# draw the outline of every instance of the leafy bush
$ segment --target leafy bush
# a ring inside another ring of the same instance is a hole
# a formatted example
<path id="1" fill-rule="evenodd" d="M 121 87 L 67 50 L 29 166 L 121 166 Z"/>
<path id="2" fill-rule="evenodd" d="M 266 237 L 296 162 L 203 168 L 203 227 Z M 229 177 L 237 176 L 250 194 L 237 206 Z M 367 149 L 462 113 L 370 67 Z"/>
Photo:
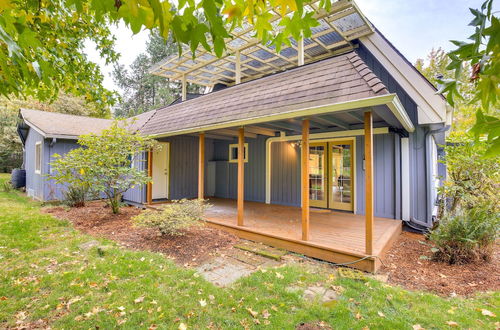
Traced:
<path id="1" fill-rule="evenodd" d="M 3 192 L 10 192 L 13 188 L 12 183 L 8 181 L 5 181 L 3 182 L 1 187 Z"/>
<path id="2" fill-rule="evenodd" d="M 184 235 L 186 230 L 192 227 L 201 226 L 204 212 L 210 205 L 203 200 L 193 200 L 181 199 L 183 200 L 175 201 L 162 207 L 161 210 L 146 210 L 132 219 L 136 226 L 152 228 L 159 230 L 162 235 L 179 236 Z"/>
<path id="3" fill-rule="evenodd" d="M 439 189 L 440 194 L 449 202 L 445 209 L 439 212 L 444 213 L 449 212 L 453 215 L 459 213 L 461 209 L 466 210 L 488 202 L 500 204 L 500 196 L 498 193 L 498 182 L 500 182 L 500 157 L 493 157 L 485 158 L 484 154 L 491 144 L 487 141 L 474 141 L 469 137 L 463 137 L 445 147 L 445 158 L 441 161 L 447 166 L 447 177 L 443 184 Z"/>
<path id="4" fill-rule="evenodd" d="M 491 258 L 494 245 L 499 233 L 500 217 L 500 213 L 494 204 L 483 204 L 463 212 L 460 212 L 455 215 L 446 215 L 440 221 L 437 227 L 429 233 L 429 238 L 435 245 L 433 259 L 451 264 L 461 264 L 483 260 L 487 261 Z"/>
<path id="5" fill-rule="evenodd" d="M 88 191 L 89 190 L 84 187 L 78 186 L 70 186 L 65 193 L 64 199 L 66 204 L 69 206 L 74 207 L 81 207 L 85 206 Z"/>

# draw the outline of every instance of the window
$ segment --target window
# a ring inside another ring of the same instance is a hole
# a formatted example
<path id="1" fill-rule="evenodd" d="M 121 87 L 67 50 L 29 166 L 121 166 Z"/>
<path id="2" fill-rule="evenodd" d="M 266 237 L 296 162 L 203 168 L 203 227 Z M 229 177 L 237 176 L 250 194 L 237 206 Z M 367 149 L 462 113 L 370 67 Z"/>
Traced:
<path id="1" fill-rule="evenodd" d="M 39 174 L 41 173 L 42 163 L 42 146 L 41 142 L 36 142 L 35 147 L 35 173 Z"/>
<path id="2" fill-rule="evenodd" d="M 229 147 L 229 162 L 233 163 L 237 163 L 238 161 L 238 144 L 230 144 Z M 244 146 L 244 162 L 248 162 L 248 143 L 245 143 Z"/>

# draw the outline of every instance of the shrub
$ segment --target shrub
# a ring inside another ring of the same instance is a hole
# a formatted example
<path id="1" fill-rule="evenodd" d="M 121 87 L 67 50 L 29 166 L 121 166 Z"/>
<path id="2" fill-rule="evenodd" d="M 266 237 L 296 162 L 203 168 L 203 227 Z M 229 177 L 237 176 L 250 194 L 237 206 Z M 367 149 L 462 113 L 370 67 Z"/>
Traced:
<path id="1" fill-rule="evenodd" d="M 191 200 L 183 199 L 178 201 L 175 201 L 162 207 L 161 210 L 146 210 L 132 219 L 136 226 L 152 228 L 159 230 L 162 235 L 179 236 L 184 235 L 186 230 L 192 227 L 201 226 L 204 212 L 210 205 L 203 200 Z"/>
<path id="2" fill-rule="evenodd" d="M 75 207 L 81 207 L 85 206 L 86 199 L 87 197 L 88 189 L 85 188 L 80 186 L 70 186 L 65 193 L 64 200 L 65 198 L 65 202 L 68 206 Z"/>
<path id="3" fill-rule="evenodd" d="M 445 215 L 440 221 L 437 227 L 429 233 L 429 238 L 435 245 L 433 259 L 451 264 L 461 264 L 483 260 L 487 261 L 491 258 L 494 245 L 499 233 L 500 217 L 500 213 L 494 204 L 482 204 L 466 211 L 460 212 L 454 215 Z"/>

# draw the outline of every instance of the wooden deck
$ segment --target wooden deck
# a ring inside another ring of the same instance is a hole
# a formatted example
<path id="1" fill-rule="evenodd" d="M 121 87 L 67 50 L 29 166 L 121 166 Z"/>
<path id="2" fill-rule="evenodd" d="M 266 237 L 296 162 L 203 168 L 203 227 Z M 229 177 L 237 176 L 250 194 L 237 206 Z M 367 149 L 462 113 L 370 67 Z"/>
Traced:
<path id="1" fill-rule="evenodd" d="M 206 216 L 207 221 L 211 226 L 231 232 L 242 238 L 261 242 L 273 246 L 282 248 L 316 258 L 336 263 L 348 263 L 367 257 L 365 253 L 365 221 L 364 216 L 326 210 L 311 210 L 310 219 L 310 240 L 304 242 L 301 238 L 301 208 L 252 202 L 245 202 L 244 219 L 244 226 L 237 226 L 237 209 L 235 200 L 221 199 L 210 199 L 210 203 L 214 206 L 207 211 Z M 349 266 L 371 272 L 376 272 L 381 265 L 380 258 L 383 258 L 385 253 L 401 233 L 402 223 L 398 220 L 383 218 L 375 218 L 373 248 L 373 255 Z"/>

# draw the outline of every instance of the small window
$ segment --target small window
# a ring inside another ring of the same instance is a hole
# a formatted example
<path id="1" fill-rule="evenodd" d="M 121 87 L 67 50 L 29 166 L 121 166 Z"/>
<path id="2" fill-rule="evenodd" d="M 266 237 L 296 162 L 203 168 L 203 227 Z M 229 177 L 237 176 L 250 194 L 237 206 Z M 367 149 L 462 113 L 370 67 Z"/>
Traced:
<path id="1" fill-rule="evenodd" d="M 35 173 L 39 174 L 41 173 L 42 163 L 42 146 L 41 142 L 36 142 L 35 147 Z"/>
<path id="2" fill-rule="evenodd" d="M 238 161 L 238 144 L 230 144 L 229 147 L 229 162 L 233 163 L 237 163 Z M 245 143 L 244 146 L 244 162 L 248 162 L 248 143 Z"/>

